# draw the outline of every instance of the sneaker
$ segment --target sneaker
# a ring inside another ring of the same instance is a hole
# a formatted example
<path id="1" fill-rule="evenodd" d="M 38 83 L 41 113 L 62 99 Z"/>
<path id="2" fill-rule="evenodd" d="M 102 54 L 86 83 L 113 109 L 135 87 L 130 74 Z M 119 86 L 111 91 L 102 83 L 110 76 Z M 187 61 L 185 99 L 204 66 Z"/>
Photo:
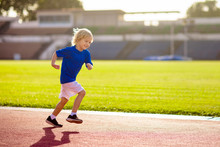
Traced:
<path id="1" fill-rule="evenodd" d="M 53 121 L 49 115 L 48 118 L 46 120 L 47 123 L 55 127 L 62 127 L 64 125 L 58 124 L 59 123 L 55 120 L 57 119 L 53 119 Z"/>
<path id="2" fill-rule="evenodd" d="M 65 120 L 71 123 L 75 123 L 80 124 L 84 121 L 80 119 L 76 116 L 78 115 L 72 115 L 74 116 L 69 115 L 67 119 Z"/>

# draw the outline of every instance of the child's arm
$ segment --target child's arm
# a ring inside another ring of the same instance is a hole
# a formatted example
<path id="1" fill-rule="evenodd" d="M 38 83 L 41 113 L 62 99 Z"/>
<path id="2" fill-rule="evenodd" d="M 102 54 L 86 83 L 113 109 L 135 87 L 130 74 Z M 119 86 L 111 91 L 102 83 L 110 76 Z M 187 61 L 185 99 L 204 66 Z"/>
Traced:
<path id="1" fill-rule="evenodd" d="M 86 66 L 88 70 L 90 70 L 94 67 L 89 63 L 87 63 Z"/>
<path id="2" fill-rule="evenodd" d="M 59 69 L 61 67 L 59 65 L 55 64 L 57 57 L 56 52 L 54 52 L 52 56 L 51 62 L 51 66 L 55 68 L 55 69 Z"/>

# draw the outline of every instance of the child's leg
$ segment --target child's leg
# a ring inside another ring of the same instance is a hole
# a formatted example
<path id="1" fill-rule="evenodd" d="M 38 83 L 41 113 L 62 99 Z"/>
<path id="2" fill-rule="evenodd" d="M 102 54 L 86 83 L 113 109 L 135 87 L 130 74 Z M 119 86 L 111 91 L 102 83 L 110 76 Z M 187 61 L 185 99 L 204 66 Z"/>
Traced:
<path id="1" fill-rule="evenodd" d="M 73 113 L 76 113 L 80 105 L 82 100 L 86 93 L 85 90 L 83 90 L 79 92 L 78 95 L 75 100 L 74 103 L 72 110 Z"/>
<path id="2" fill-rule="evenodd" d="M 68 101 L 65 97 L 62 97 L 60 101 L 56 106 L 56 107 L 51 115 L 49 116 L 48 117 L 46 120 L 47 123 L 54 126 L 55 127 L 62 127 L 62 125 L 60 124 L 58 124 L 57 120 L 56 122 L 56 117 L 60 112 Z"/>
<path id="3" fill-rule="evenodd" d="M 63 108 L 68 101 L 69 100 L 64 97 L 63 96 L 58 104 L 57 104 L 55 109 L 54 110 L 52 114 L 55 116 L 57 116 Z"/>
<path id="4" fill-rule="evenodd" d="M 79 119 L 76 114 L 78 109 L 80 105 L 82 100 L 86 93 L 85 90 L 83 90 L 79 92 L 78 95 L 75 100 L 74 103 L 72 110 L 72 112 L 68 117 L 66 120 L 71 123 L 75 123 L 80 124 L 84 121 L 80 119 Z"/>

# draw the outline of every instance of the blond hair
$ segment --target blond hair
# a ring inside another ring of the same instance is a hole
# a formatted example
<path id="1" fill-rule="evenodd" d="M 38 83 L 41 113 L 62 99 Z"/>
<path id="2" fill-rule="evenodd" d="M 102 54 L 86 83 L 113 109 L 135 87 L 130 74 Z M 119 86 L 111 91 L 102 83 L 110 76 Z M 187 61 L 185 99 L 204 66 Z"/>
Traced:
<path id="1" fill-rule="evenodd" d="M 93 40 L 93 36 L 90 30 L 89 30 L 85 28 L 80 29 L 76 28 L 75 30 L 75 28 L 73 29 L 74 35 L 71 42 L 73 44 L 71 45 L 76 45 L 78 41 L 79 41 L 84 38 L 89 37 L 91 37 L 92 38 L 92 42 Z"/>

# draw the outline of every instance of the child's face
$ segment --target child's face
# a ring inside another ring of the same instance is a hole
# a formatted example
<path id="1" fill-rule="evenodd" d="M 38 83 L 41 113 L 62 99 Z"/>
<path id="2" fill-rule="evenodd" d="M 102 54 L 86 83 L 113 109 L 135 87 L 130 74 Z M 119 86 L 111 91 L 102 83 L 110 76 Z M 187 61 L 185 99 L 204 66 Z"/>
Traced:
<path id="1" fill-rule="evenodd" d="M 92 42 L 92 37 L 87 37 L 85 38 L 84 38 L 77 42 L 77 46 L 80 51 L 81 49 L 81 51 L 86 49 L 89 48 Z"/>

